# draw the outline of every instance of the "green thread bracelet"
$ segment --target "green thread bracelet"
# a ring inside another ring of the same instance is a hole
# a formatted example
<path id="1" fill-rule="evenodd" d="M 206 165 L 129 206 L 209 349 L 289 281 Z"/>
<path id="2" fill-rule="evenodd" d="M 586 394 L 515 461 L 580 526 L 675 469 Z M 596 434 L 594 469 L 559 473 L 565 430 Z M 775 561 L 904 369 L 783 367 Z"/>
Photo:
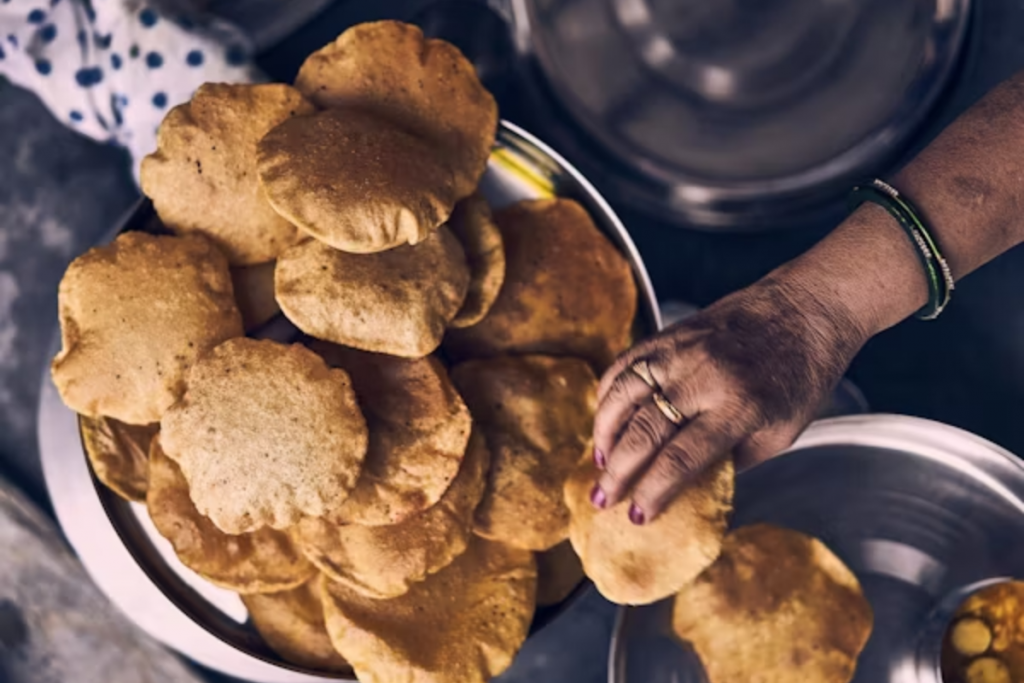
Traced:
<path id="1" fill-rule="evenodd" d="M 928 303 L 915 314 L 921 320 L 933 320 L 939 316 L 950 302 L 955 285 L 950 267 L 940 251 L 937 243 L 921 219 L 920 214 L 911 202 L 890 185 L 876 178 L 867 184 L 856 186 L 851 193 L 851 208 L 855 208 L 864 202 L 869 201 L 882 207 L 897 221 L 915 247 L 928 282 L 929 294 Z"/>

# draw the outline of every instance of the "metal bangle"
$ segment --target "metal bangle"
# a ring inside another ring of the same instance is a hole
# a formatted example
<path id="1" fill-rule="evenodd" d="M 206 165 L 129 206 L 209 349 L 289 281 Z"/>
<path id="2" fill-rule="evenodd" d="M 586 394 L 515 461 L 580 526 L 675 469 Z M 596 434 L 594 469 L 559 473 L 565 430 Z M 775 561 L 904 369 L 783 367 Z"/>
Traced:
<path id="1" fill-rule="evenodd" d="M 855 187 L 851 194 L 851 204 L 854 209 L 866 200 L 882 207 L 896 220 L 913 244 L 926 275 L 929 289 L 929 301 L 915 316 L 924 320 L 932 320 L 938 317 L 950 302 L 955 283 L 948 262 L 942 254 L 937 243 L 925 225 L 916 207 L 893 187 L 882 180 L 876 179 L 867 184 Z"/>

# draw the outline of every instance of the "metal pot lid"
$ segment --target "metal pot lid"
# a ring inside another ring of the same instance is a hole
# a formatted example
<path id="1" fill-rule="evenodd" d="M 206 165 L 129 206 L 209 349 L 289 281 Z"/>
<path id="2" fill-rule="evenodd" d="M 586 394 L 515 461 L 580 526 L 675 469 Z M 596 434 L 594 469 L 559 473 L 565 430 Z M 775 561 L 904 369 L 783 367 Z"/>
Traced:
<path id="1" fill-rule="evenodd" d="M 520 36 L 528 35 L 528 50 L 533 52 L 556 97 L 584 131 L 643 184 L 650 185 L 648 201 L 663 201 L 669 209 L 700 225 L 722 225 L 778 213 L 771 205 L 806 200 L 807 195 L 845 186 L 887 161 L 917 128 L 948 81 L 964 41 L 970 0 L 731 0 L 518 0 L 512 3 Z"/>
<path id="2" fill-rule="evenodd" d="M 813 424 L 787 454 L 758 466 L 737 477 L 735 526 L 767 521 L 821 538 L 857 575 L 874 611 L 874 631 L 858 663 L 853 683 L 939 683 L 939 646 L 949 617 L 967 593 L 994 580 L 1024 575 L 1024 466 L 1014 455 L 970 433 L 939 423 L 904 416 L 874 415 L 830 419 Z M 703 669 L 694 653 L 670 635 L 671 600 L 649 606 L 621 609 L 612 644 L 608 674 L 611 683 L 703 683 Z"/>

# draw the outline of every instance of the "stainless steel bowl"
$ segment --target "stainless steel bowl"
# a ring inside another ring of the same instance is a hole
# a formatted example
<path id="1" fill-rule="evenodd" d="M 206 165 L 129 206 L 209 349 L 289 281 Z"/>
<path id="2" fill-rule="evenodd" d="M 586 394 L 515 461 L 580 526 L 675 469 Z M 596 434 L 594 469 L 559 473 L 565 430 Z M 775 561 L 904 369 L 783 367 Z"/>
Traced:
<path id="1" fill-rule="evenodd" d="M 854 683 L 939 683 L 940 642 L 952 612 L 969 593 L 996 580 L 1024 575 L 1024 466 L 1014 455 L 983 439 L 947 425 L 905 416 L 871 415 L 824 420 L 811 426 L 788 452 L 738 477 L 734 526 L 766 521 L 816 536 L 825 542 L 858 576 L 875 613 L 874 631 L 859 661 Z M 695 683 L 706 680 L 697 657 L 670 635 L 670 600 L 649 607 L 621 609 L 616 625 L 609 662 L 609 680 L 613 683 Z"/>
<path id="2" fill-rule="evenodd" d="M 107 596 L 143 630 L 182 654 L 214 670 L 257 683 L 311 683 L 315 681 L 355 679 L 327 675 L 285 663 L 264 645 L 247 621 L 248 615 L 238 596 L 213 586 L 180 564 L 168 542 L 156 532 L 142 505 L 126 503 L 93 479 L 80 439 L 77 416 L 62 404 L 48 372 L 43 377 L 39 413 L 39 441 L 45 480 L 59 523 L 90 575 Z M 660 329 L 661 321 L 654 292 L 643 263 L 627 231 L 608 204 L 579 173 L 546 145 L 513 124 L 502 122 L 493 156 L 480 187 L 494 207 L 525 198 L 554 194 L 574 198 L 586 208 L 599 227 L 630 261 L 638 288 L 638 312 L 635 334 L 640 337 Z M 159 225 L 149 201 L 142 201 L 109 238 L 125 230 L 150 230 Z M 584 583 L 563 604 L 537 611 L 532 628 L 532 634 L 554 619 L 590 587 Z M 294 331 L 282 316 L 260 331 L 260 336 L 286 339 Z M 57 351 L 59 339 L 55 334 L 53 353 Z"/>
<path id="3" fill-rule="evenodd" d="M 525 86 L 534 108 L 542 108 L 545 131 L 616 202 L 689 227 L 715 231 L 775 230 L 812 220 L 835 209 L 852 185 L 891 166 L 904 152 L 955 75 L 967 36 L 971 0 L 789 0 L 770 2 L 731 0 L 508 0 Z"/>

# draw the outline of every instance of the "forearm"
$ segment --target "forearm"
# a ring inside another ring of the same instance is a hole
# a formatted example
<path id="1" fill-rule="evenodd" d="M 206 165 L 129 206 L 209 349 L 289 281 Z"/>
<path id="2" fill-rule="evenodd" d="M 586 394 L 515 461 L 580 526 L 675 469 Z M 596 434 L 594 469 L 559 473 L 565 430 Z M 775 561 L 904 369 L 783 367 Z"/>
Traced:
<path id="1" fill-rule="evenodd" d="M 890 182 L 917 206 L 957 280 L 1024 240 L 1024 73 L 998 87 L 959 118 Z M 842 307 L 850 322 L 868 337 L 910 316 L 927 301 L 928 285 L 913 245 L 892 217 L 879 207 L 866 204 L 812 250 L 772 274 L 771 279 L 799 285 L 829 305 Z"/>

